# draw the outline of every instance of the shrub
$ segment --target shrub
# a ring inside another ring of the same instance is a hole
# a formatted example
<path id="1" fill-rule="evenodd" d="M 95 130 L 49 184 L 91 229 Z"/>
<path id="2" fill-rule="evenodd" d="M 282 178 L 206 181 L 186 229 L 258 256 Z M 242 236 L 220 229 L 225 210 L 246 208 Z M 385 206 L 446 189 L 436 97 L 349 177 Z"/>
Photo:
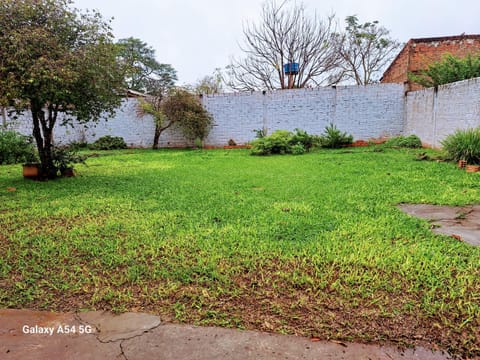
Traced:
<path id="1" fill-rule="evenodd" d="M 411 135 L 406 137 L 402 136 L 394 137 L 386 141 L 384 144 L 385 147 L 404 148 L 421 148 L 422 146 L 421 140 L 415 135 Z"/>
<path id="2" fill-rule="evenodd" d="M 295 132 L 290 140 L 290 145 L 291 143 L 293 147 L 294 146 L 298 144 L 302 145 L 304 152 L 307 151 L 307 152 L 314 147 L 318 145 L 319 141 L 319 137 L 314 135 L 309 135 L 306 131 L 296 128 Z"/>
<path id="3" fill-rule="evenodd" d="M 175 123 L 177 127 L 181 130 L 186 139 L 191 140 L 198 138 L 202 140 L 206 138 L 213 126 L 213 117 L 203 106 L 199 100 L 198 97 L 184 89 L 176 88 L 171 90 L 167 98 L 161 102 L 160 110 L 166 118 L 167 122 L 171 124 Z M 167 123 L 161 126 L 164 130 Z"/>
<path id="4" fill-rule="evenodd" d="M 32 137 L 22 135 L 14 131 L 8 130 L 10 131 L 0 131 L 0 164 L 13 164 L 25 162 L 34 162 L 38 161 Z"/>
<path id="5" fill-rule="evenodd" d="M 308 151 L 318 143 L 318 137 L 310 135 L 306 132 L 300 129 L 295 129 L 295 133 L 285 130 L 277 130 L 269 136 L 262 137 L 256 140 L 252 143 L 252 147 L 251 154 L 254 155 L 287 154 L 292 154 L 299 155 Z"/>
<path id="6" fill-rule="evenodd" d="M 324 148 L 340 148 L 353 142 L 353 136 L 348 134 L 345 132 L 342 133 L 334 124 L 329 124 L 331 125 L 326 126 L 324 133 L 320 138 L 320 146 Z"/>
<path id="7" fill-rule="evenodd" d="M 90 149 L 97 150 L 106 150 L 123 149 L 127 148 L 127 146 L 123 138 L 121 137 L 116 137 L 107 135 L 102 137 L 98 139 L 92 144 L 90 145 Z"/>
<path id="8" fill-rule="evenodd" d="M 53 163 L 59 175 L 63 175 L 68 168 L 72 168 L 73 164 L 80 163 L 85 163 L 87 156 L 78 155 L 77 150 L 70 147 L 53 147 L 52 153 Z"/>
<path id="9" fill-rule="evenodd" d="M 305 153 L 306 151 L 306 150 L 303 144 L 299 143 L 296 144 L 291 146 L 291 153 L 294 155 L 301 155 Z"/>
<path id="10" fill-rule="evenodd" d="M 291 132 L 284 130 L 277 130 L 269 136 L 255 140 L 252 144 L 251 154 L 254 155 L 285 154 L 291 153 L 291 146 L 289 142 L 293 135 Z"/>
<path id="11" fill-rule="evenodd" d="M 441 143 L 445 152 L 447 153 L 448 158 L 455 161 L 464 160 L 469 164 L 480 164 L 480 128 L 474 128 L 476 129 L 458 130 L 445 138 Z"/>

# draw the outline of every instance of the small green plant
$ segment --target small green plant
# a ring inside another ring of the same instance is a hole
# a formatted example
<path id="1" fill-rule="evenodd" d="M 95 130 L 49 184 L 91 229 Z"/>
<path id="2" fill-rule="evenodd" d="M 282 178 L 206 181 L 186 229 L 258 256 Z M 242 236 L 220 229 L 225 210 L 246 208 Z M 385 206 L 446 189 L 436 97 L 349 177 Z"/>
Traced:
<path id="1" fill-rule="evenodd" d="M 340 148 L 350 144 L 353 142 L 353 136 L 344 132 L 343 133 L 332 123 L 325 127 L 324 134 L 320 138 L 320 146 L 324 148 Z"/>
<path id="2" fill-rule="evenodd" d="M 455 161 L 464 160 L 471 165 L 476 164 L 476 165 L 480 164 L 480 128 L 476 128 L 474 129 L 458 130 L 454 133 L 446 137 L 441 143 L 448 159 Z"/>
<path id="3" fill-rule="evenodd" d="M 268 132 L 267 128 L 264 127 L 259 129 L 254 129 L 253 132 L 255 133 L 255 137 L 258 139 L 259 139 L 263 138 L 267 136 L 267 132 Z"/>
<path id="4" fill-rule="evenodd" d="M 299 144 L 301 144 L 304 150 L 304 152 L 307 151 L 307 152 L 311 150 L 311 149 L 319 144 L 320 140 L 321 139 L 317 136 L 308 134 L 306 131 L 297 128 L 296 127 L 295 132 L 290 140 L 290 142 L 293 146 Z"/>
<path id="5" fill-rule="evenodd" d="M 97 150 L 108 150 L 123 149 L 127 148 L 127 146 L 123 138 L 121 137 L 116 137 L 107 135 L 102 137 L 98 139 L 92 144 L 90 145 L 90 149 Z"/>
<path id="6" fill-rule="evenodd" d="M 291 153 L 291 146 L 290 141 L 293 135 L 290 131 L 284 130 L 277 130 L 269 136 L 259 139 L 255 140 L 252 144 L 251 155 L 261 155 L 282 154 L 286 154 Z"/>
<path id="7" fill-rule="evenodd" d="M 32 138 L 27 136 L 22 135 L 12 130 L 0 131 L 0 165 L 9 164 L 13 164 L 25 162 L 29 163 L 38 161 L 34 144 Z"/>
<path id="8" fill-rule="evenodd" d="M 422 143 L 420 139 L 420 138 L 415 135 L 411 135 L 409 136 L 400 136 L 394 137 L 386 141 L 384 144 L 385 147 L 394 148 L 420 148 L 422 147 Z"/>
<path id="9" fill-rule="evenodd" d="M 199 149 L 203 149 L 203 143 L 202 139 L 201 139 L 197 137 L 198 138 L 195 138 L 194 142 L 195 148 Z"/>
<path id="10" fill-rule="evenodd" d="M 306 150 L 303 144 L 299 143 L 296 144 L 291 146 L 291 153 L 294 155 L 301 155 L 305 153 L 306 151 Z"/>
<path id="11" fill-rule="evenodd" d="M 64 175 L 68 168 L 73 168 L 73 164 L 81 163 L 84 164 L 87 157 L 86 155 L 79 155 L 76 150 L 70 147 L 55 147 L 52 151 L 53 163 L 57 170 L 60 176 Z"/>

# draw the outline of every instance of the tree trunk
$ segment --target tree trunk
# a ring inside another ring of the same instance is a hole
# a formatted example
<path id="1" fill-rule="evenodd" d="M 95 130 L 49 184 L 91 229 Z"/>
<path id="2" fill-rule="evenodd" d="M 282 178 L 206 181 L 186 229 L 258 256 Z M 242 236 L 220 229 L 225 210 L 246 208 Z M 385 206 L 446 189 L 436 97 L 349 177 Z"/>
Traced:
<path id="1" fill-rule="evenodd" d="M 40 171 L 40 179 L 53 179 L 57 177 L 57 169 L 54 164 L 52 155 L 53 141 L 53 128 L 54 122 L 49 113 L 49 124 L 47 124 L 44 111 L 41 105 L 31 103 L 31 110 L 33 122 L 33 135 L 36 141 L 37 147 L 39 154 L 41 164 Z"/>
<path id="2" fill-rule="evenodd" d="M 157 124 L 155 126 L 155 131 L 154 136 L 152 149 L 158 149 L 159 139 L 162 131 L 161 127 Z"/>

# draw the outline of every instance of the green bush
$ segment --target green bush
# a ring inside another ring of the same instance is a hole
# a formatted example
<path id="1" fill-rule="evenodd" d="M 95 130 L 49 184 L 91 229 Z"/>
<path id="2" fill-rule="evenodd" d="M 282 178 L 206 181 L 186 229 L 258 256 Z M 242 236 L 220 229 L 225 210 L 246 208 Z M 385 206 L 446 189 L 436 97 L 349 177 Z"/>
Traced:
<path id="1" fill-rule="evenodd" d="M 290 140 L 290 144 L 293 146 L 298 145 L 296 144 L 301 144 L 304 150 L 304 152 L 307 151 L 307 153 L 311 149 L 319 144 L 320 140 L 321 139 L 317 136 L 308 134 L 306 131 L 296 128 L 295 132 Z"/>
<path id="2" fill-rule="evenodd" d="M 282 154 L 286 154 L 291 153 L 291 146 L 289 142 L 294 134 L 289 131 L 283 130 L 278 130 L 268 136 L 255 140 L 252 144 L 251 155 L 261 155 Z"/>
<path id="3" fill-rule="evenodd" d="M 480 165 L 480 128 L 474 128 L 476 129 L 458 130 L 445 138 L 441 143 L 445 152 L 446 152 L 448 158 L 455 161 L 464 160 L 469 164 Z"/>
<path id="4" fill-rule="evenodd" d="M 107 135 L 102 137 L 98 139 L 92 144 L 89 147 L 94 150 L 108 150 L 123 149 L 127 148 L 127 146 L 123 138 L 121 137 L 116 137 Z"/>
<path id="5" fill-rule="evenodd" d="M 411 135 L 409 136 L 402 136 L 394 137 L 386 141 L 384 144 L 385 147 L 400 148 L 421 148 L 422 146 L 421 140 L 415 135 Z"/>
<path id="6" fill-rule="evenodd" d="M 326 126 L 324 133 L 320 138 L 320 146 L 324 148 L 340 148 L 353 143 L 353 136 L 344 132 L 343 133 L 333 124 L 329 124 L 331 125 Z"/>
<path id="7" fill-rule="evenodd" d="M 0 131 L 0 164 L 13 164 L 25 162 L 34 162 L 38 161 L 35 148 L 32 137 L 22 135 L 14 131 L 8 130 L 10 131 Z"/>
<path id="8" fill-rule="evenodd" d="M 300 129 L 295 129 L 295 133 L 285 130 L 277 130 L 269 136 L 266 136 L 253 141 L 252 145 L 251 154 L 254 155 L 289 154 L 299 155 L 308 151 L 318 143 L 318 137 L 310 135 L 306 132 Z"/>
<path id="9" fill-rule="evenodd" d="M 301 155 L 305 153 L 306 151 L 306 150 L 303 144 L 299 143 L 296 144 L 291 146 L 291 153 L 294 155 Z"/>
<path id="10" fill-rule="evenodd" d="M 78 155 L 77 150 L 71 147 L 54 147 L 52 151 L 52 156 L 54 165 L 56 168 L 59 175 L 64 175 L 67 169 L 73 168 L 73 164 L 80 163 L 84 164 L 87 157 L 86 155 Z"/>

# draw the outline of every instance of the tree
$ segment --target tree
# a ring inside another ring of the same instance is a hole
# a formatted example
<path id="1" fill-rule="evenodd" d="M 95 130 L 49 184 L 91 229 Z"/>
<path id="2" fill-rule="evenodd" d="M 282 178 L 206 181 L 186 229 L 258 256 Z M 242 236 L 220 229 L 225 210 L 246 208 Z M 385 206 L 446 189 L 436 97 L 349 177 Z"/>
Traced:
<path id="1" fill-rule="evenodd" d="M 446 54 L 441 61 L 435 62 L 429 66 L 426 70 L 422 70 L 415 74 L 413 73 L 408 74 L 409 79 L 425 87 L 437 87 L 440 85 L 468 79 L 478 77 L 480 77 L 480 55 L 475 55 L 469 54 L 463 58 L 456 57 L 450 54 Z"/>
<path id="2" fill-rule="evenodd" d="M 299 64 L 299 70 L 293 81 L 293 87 L 300 88 L 311 86 L 335 84 L 339 79 L 336 72 L 340 60 L 338 54 L 334 30 L 335 26 L 333 15 L 322 21 L 315 15 L 307 16 L 304 6 L 294 3 L 292 7 L 287 7 L 291 0 L 285 0 L 278 5 L 274 0 L 268 0 L 263 4 L 260 24 L 246 24 L 244 28 L 245 44 L 242 49 L 246 54 L 246 58 L 239 60 L 233 59 L 228 68 L 230 77 L 229 86 L 236 90 L 261 90 L 284 89 L 289 87 L 288 80 L 283 70 L 283 64 L 295 62 Z"/>
<path id="3" fill-rule="evenodd" d="M 155 58 L 155 50 L 144 42 L 136 38 L 130 37 L 125 39 L 120 39 L 117 43 L 119 60 L 123 67 L 124 73 L 128 88 L 134 90 L 149 93 L 155 93 L 172 87 L 177 79 L 176 72 L 171 65 L 159 63 Z"/>
<path id="4" fill-rule="evenodd" d="M 381 76 L 384 69 L 392 60 L 401 44 L 389 37 L 389 31 L 385 28 L 378 25 L 378 21 L 368 22 L 360 24 L 356 15 L 346 17 L 347 26 L 344 33 L 336 35 L 339 46 L 339 51 L 342 60 L 341 65 L 344 80 L 352 80 L 359 85 L 364 85 L 376 82 Z"/>
<path id="5" fill-rule="evenodd" d="M 78 10 L 70 8 L 72 0 L 1 0 L 0 5 L 0 95 L 1 103 L 7 102 L 15 105 L 17 112 L 22 112 L 27 108 L 31 112 L 33 124 L 33 135 L 36 141 L 41 163 L 41 175 L 47 178 L 57 177 L 57 172 L 52 155 L 53 141 L 53 130 L 58 118 L 59 113 L 66 113 L 65 123 L 74 117 L 81 122 L 95 121 L 107 115 L 112 115 L 121 102 L 120 94 L 123 82 L 109 25 L 96 11 L 82 14 Z"/>
<path id="6" fill-rule="evenodd" d="M 199 80 L 192 86 L 192 90 L 197 94 L 215 94 L 219 93 L 223 91 L 223 75 L 220 68 L 216 68 L 212 75 L 208 75 Z"/>
<path id="7" fill-rule="evenodd" d="M 153 145 L 154 149 L 158 148 L 158 140 L 162 132 L 175 125 L 179 127 L 187 139 L 193 140 L 198 138 L 202 140 L 207 137 L 213 123 L 212 117 L 203 107 L 196 96 L 184 89 L 180 88 L 172 88 L 169 92 L 167 97 L 160 101 L 158 97 L 149 97 L 140 101 L 137 110 L 138 116 L 152 115 L 156 124 L 156 141 Z"/>
<path id="8" fill-rule="evenodd" d="M 159 63 L 155 58 L 155 50 L 139 39 L 131 37 L 119 40 L 117 44 L 118 50 L 118 56 L 123 68 L 125 80 L 129 89 L 143 92 L 151 96 L 139 104 L 139 113 L 147 113 L 153 115 L 155 126 L 153 145 L 154 149 L 158 148 L 158 144 L 161 133 L 165 130 L 163 127 L 164 120 L 159 110 L 163 99 L 168 91 L 174 86 L 177 79 L 176 71 L 171 65 Z"/>

